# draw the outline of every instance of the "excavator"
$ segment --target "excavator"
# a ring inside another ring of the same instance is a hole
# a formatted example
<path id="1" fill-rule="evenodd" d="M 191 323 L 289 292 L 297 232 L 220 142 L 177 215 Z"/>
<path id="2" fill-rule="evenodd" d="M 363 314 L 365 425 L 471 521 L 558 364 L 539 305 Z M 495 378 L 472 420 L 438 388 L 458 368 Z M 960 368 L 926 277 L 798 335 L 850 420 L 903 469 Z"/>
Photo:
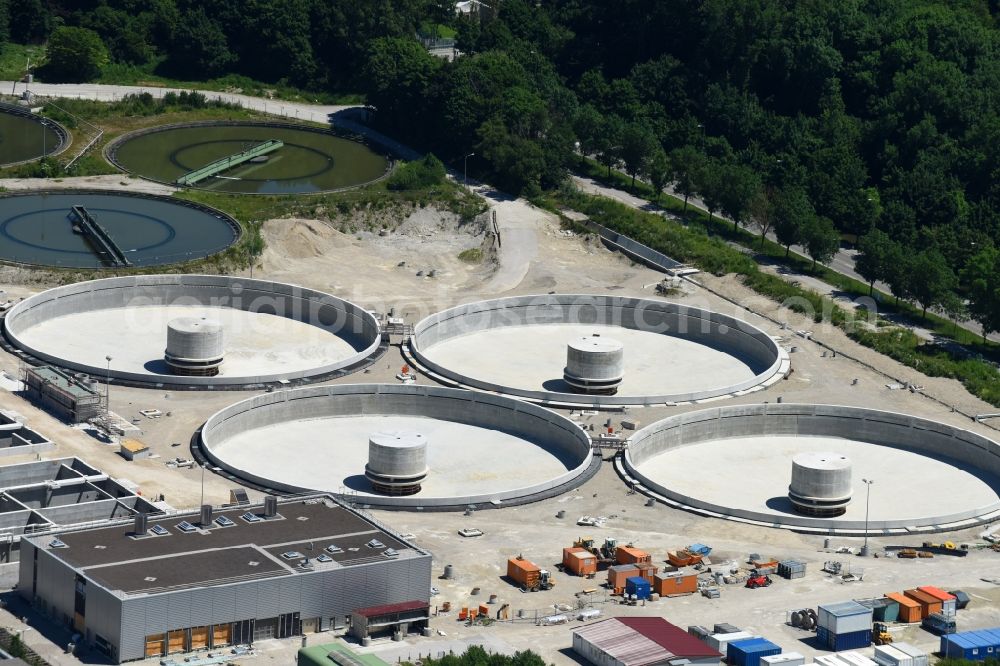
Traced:
<path id="1" fill-rule="evenodd" d="M 574 542 L 573 547 L 583 548 L 594 555 L 597 559 L 598 568 L 605 568 L 616 563 L 617 540 L 612 538 L 606 538 L 603 545 L 597 546 L 593 537 L 581 537 Z"/>

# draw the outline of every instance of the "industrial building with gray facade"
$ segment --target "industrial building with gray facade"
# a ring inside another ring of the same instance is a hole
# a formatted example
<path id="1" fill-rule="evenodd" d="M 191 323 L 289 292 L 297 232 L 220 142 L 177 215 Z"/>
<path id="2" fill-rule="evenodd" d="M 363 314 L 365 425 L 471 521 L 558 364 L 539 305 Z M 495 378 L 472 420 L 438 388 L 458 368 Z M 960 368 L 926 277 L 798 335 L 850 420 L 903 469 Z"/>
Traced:
<path id="1" fill-rule="evenodd" d="M 328 495 L 279 501 L 269 496 L 262 505 L 174 514 L 166 517 L 141 516 L 107 526 L 23 538 L 18 591 L 38 609 L 81 634 L 82 639 L 117 663 L 144 658 L 290 636 L 348 626 L 353 612 L 367 607 L 410 602 L 407 607 L 430 607 L 431 555 Z M 384 629 L 393 633 L 426 626 L 426 615 L 409 613 L 406 624 L 387 624 Z"/>

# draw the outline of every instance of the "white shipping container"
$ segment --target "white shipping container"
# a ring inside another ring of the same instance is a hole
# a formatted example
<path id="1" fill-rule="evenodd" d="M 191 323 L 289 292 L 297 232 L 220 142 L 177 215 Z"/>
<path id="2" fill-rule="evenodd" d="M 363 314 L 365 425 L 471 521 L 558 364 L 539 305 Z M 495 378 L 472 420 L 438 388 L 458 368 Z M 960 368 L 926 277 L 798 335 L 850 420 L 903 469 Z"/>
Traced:
<path id="1" fill-rule="evenodd" d="M 815 657 L 815 663 L 821 666 L 851 666 L 845 661 L 839 659 L 838 655 L 821 655 Z"/>
<path id="2" fill-rule="evenodd" d="M 716 634 L 709 636 L 706 642 L 713 649 L 724 655 L 727 654 L 728 642 L 743 640 L 759 637 L 749 632 L 737 632 L 726 634 Z"/>
<path id="3" fill-rule="evenodd" d="M 839 652 L 837 657 L 853 666 L 878 666 L 878 663 L 856 651 Z"/>
<path id="4" fill-rule="evenodd" d="M 913 662 L 912 657 L 891 644 L 888 645 L 876 646 L 874 650 L 874 660 L 882 666 L 913 666 Z"/>
<path id="5" fill-rule="evenodd" d="M 760 658 L 761 662 L 769 666 L 802 666 L 805 660 L 804 656 L 796 652 L 781 653 L 783 654 L 764 656 Z"/>
<path id="6" fill-rule="evenodd" d="M 912 661 L 912 666 L 929 666 L 929 657 L 926 651 L 921 650 L 911 644 L 904 642 L 894 642 L 893 645 L 895 648 L 911 657 Z"/>
<path id="7" fill-rule="evenodd" d="M 868 630 L 871 630 L 873 619 L 873 610 L 853 601 L 839 603 L 823 605 L 818 608 L 817 626 L 825 629 L 834 634 L 842 634 Z"/>

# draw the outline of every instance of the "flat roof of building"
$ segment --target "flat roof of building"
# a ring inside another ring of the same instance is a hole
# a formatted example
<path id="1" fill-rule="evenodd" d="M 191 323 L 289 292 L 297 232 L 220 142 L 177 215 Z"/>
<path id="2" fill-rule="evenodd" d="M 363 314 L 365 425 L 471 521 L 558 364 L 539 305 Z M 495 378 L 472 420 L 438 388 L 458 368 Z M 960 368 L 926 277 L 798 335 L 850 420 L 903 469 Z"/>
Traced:
<path id="1" fill-rule="evenodd" d="M 201 527 L 198 511 L 149 518 L 147 536 L 135 537 L 133 520 L 108 526 L 67 532 L 30 539 L 35 546 L 47 551 L 98 584 L 126 595 L 223 584 L 245 579 L 284 576 L 332 568 L 354 566 L 396 558 L 407 558 L 426 554 L 328 496 L 280 502 L 276 516 L 264 519 L 262 505 L 244 506 L 213 512 L 211 525 Z"/>
<path id="2" fill-rule="evenodd" d="M 62 370 L 49 366 L 29 367 L 29 372 L 34 374 L 44 381 L 49 382 L 78 399 L 83 398 L 100 398 L 100 394 L 90 388 L 83 385 L 70 375 Z"/>

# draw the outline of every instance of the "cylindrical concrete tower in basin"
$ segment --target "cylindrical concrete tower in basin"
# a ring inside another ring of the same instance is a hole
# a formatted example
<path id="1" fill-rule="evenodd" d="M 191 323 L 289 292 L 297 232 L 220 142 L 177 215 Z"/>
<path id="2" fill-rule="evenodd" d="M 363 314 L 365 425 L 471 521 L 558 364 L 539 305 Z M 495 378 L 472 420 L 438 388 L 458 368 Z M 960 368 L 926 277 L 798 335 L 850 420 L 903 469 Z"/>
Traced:
<path id="1" fill-rule="evenodd" d="M 564 380 L 573 392 L 603 395 L 612 395 L 616 393 L 622 380 L 624 371 L 623 344 L 613 339 L 594 334 L 572 340 L 567 347 L 567 361 L 564 370 Z"/>
<path id="2" fill-rule="evenodd" d="M 792 462 L 792 475 L 788 496 L 797 512 L 807 515 L 825 517 L 842 515 L 850 502 L 853 490 L 852 481 L 852 465 L 850 459 L 840 454 L 828 452 L 806 452 L 795 455 Z"/>
<path id="3" fill-rule="evenodd" d="M 421 433 L 402 431 L 404 432 L 381 432 L 372 434 L 369 438 L 369 460 L 365 467 L 365 475 L 376 492 L 394 496 L 412 495 L 420 491 L 422 482 L 427 476 L 427 440 Z"/>
<path id="4" fill-rule="evenodd" d="M 167 336 L 167 346 L 163 357 L 172 374 L 192 376 L 213 376 L 218 375 L 224 352 L 223 327 L 218 321 L 206 318 L 190 317 L 173 319 L 168 323 Z"/>

